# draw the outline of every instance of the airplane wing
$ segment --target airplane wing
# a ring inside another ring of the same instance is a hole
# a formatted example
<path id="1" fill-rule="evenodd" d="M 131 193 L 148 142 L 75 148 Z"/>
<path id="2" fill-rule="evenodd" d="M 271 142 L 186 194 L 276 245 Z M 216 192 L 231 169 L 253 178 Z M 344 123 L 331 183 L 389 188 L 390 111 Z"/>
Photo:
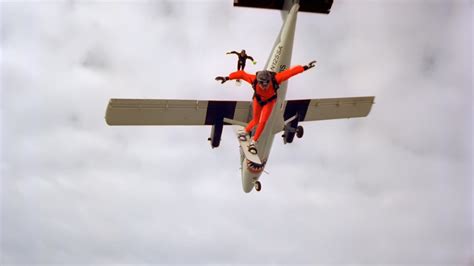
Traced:
<path id="1" fill-rule="evenodd" d="M 285 121 L 293 117 L 298 113 L 298 121 L 311 121 L 346 118 L 360 117 L 364 117 L 368 115 L 374 102 L 375 97 L 370 96 L 368 97 L 360 97 L 338 98 L 316 99 L 292 100 L 286 101 L 286 106 L 284 116 Z"/>
<path id="2" fill-rule="evenodd" d="M 207 101 L 195 100 L 148 99 L 110 99 L 107 109 L 105 118 L 108 125 L 213 125 L 221 123 L 224 118 L 246 122 L 250 120 L 251 101 L 219 101 L 211 100 Z"/>

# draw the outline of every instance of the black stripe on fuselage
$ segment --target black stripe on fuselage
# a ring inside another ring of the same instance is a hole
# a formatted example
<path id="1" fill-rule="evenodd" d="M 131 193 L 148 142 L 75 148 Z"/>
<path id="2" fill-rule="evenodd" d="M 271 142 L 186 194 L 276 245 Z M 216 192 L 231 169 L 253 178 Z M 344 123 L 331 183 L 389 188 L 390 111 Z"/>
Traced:
<path id="1" fill-rule="evenodd" d="M 300 121 L 304 121 L 308 108 L 309 105 L 311 100 L 289 100 L 287 102 L 284 114 L 284 120 L 286 120 L 292 117 L 297 113 L 298 113 L 298 120 Z"/>
<path id="2" fill-rule="evenodd" d="M 209 101 L 208 104 L 205 122 L 205 125 L 214 125 L 218 123 L 221 123 L 224 118 L 226 118 L 233 119 L 237 102 L 235 101 Z"/>

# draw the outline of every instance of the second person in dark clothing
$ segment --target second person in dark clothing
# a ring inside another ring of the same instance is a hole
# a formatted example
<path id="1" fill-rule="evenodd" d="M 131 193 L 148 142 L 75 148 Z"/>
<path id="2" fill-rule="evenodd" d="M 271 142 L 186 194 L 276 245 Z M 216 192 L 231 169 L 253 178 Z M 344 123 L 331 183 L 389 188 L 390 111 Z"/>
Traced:
<path id="1" fill-rule="evenodd" d="M 238 58 L 237 70 L 244 70 L 247 58 L 248 59 L 250 59 L 254 65 L 257 62 L 251 56 L 247 55 L 245 50 L 241 50 L 241 52 L 233 51 L 225 53 L 228 54 L 235 54 L 239 57 Z"/>

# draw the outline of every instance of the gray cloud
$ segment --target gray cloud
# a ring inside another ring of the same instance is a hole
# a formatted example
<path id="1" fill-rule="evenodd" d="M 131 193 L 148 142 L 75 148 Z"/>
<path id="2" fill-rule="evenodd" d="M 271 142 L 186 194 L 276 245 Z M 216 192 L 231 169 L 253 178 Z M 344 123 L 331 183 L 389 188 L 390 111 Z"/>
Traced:
<path id="1" fill-rule="evenodd" d="M 236 8 L 226 1 L 93 2 L 1 2 L 1 129 L 2 155 L 0 260 L 2 264 L 147 263 L 233 263 L 388 264 L 467 265 L 472 262 L 472 25 L 472 7 L 468 1 L 413 1 L 372 2 L 335 1 L 331 15 L 299 14 L 293 57 L 294 65 L 318 60 L 317 68 L 291 79 L 287 98 L 315 98 L 374 95 L 378 98 L 368 118 L 305 124 L 305 138 L 284 146 L 277 135 L 260 193 L 244 194 L 241 190 L 237 144 L 231 131 L 225 129 L 221 147 L 211 151 L 207 140 L 210 128 L 190 127 L 107 127 L 103 118 L 108 99 L 114 97 L 139 98 L 228 99 L 248 100 L 251 96 L 250 87 L 216 84 L 212 77 L 233 71 L 236 59 L 225 55 L 225 51 L 245 48 L 259 63 L 248 71 L 263 67 L 281 23 L 279 12 Z"/>

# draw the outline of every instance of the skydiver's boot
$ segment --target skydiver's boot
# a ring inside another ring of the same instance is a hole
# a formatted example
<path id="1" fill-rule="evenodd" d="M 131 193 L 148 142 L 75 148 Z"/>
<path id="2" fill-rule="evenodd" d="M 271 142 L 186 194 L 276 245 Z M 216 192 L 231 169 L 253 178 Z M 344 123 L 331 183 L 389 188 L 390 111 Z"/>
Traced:
<path id="1" fill-rule="evenodd" d="M 257 142 L 253 140 L 252 139 L 248 147 L 248 151 L 253 154 L 257 154 Z"/>
<path id="2" fill-rule="evenodd" d="M 247 141 L 247 140 L 249 136 L 249 134 L 244 130 L 242 130 L 238 132 L 238 139 L 241 141 Z"/>

